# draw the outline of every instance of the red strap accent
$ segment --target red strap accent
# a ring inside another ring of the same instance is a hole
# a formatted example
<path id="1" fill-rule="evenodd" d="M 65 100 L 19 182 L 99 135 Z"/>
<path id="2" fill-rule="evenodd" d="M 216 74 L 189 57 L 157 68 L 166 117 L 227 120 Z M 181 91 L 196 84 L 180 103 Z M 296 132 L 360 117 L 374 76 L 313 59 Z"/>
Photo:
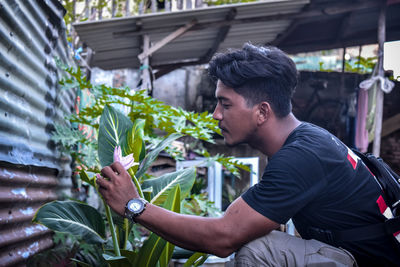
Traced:
<path id="1" fill-rule="evenodd" d="M 350 154 L 349 152 L 347 155 L 347 158 L 351 164 L 354 170 L 355 168 L 356 170 L 357 162 Z"/>
<path id="2" fill-rule="evenodd" d="M 382 195 L 380 195 L 376 202 L 377 203 L 381 213 L 383 214 L 387 208 L 387 204 L 386 204 L 384 199 L 383 199 Z"/>
<path id="3" fill-rule="evenodd" d="M 395 237 L 400 234 L 400 231 L 394 233 L 393 234 Z"/>

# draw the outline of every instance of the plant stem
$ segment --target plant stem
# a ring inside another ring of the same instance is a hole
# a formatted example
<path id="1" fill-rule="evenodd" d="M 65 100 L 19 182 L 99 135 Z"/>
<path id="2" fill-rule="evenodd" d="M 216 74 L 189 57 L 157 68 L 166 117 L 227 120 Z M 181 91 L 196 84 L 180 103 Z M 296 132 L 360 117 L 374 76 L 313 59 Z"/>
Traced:
<path id="1" fill-rule="evenodd" d="M 124 230 L 125 235 L 123 249 L 127 249 L 127 244 L 129 236 L 129 222 L 127 218 L 124 218 L 124 228 L 125 232 Z"/>
<path id="2" fill-rule="evenodd" d="M 128 171 L 134 183 L 135 187 L 136 187 L 140 197 L 143 198 L 144 198 L 144 196 L 140 185 L 135 175 L 135 174 L 132 169 L 129 169 Z"/>
<path id="3" fill-rule="evenodd" d="M 114 249 L 116 256 L 121 256 L 119 245 L 116 233 L 114 224 L 112 220 L 112 217 L 110 208 L 106 203 L 102 197 L 102 200 L 105 208 L 106 214 L 107 219 L 109 224 L 110 230 L 112 237 Z"/>
<path id="4" fill-rule="evenodd" d="M 110 208 L 107 204 L 103 197 L 98 191 L 98 187 L 96 183 L 94 185 L 98 195 L 101 197 L 105 210 L 107 219 L 109 224 L 110 232 L 112 237 L 114 250 L 116 256 L 121 256 L 119 245 L 116 233 L 115 227 L 113 222 Z"/>

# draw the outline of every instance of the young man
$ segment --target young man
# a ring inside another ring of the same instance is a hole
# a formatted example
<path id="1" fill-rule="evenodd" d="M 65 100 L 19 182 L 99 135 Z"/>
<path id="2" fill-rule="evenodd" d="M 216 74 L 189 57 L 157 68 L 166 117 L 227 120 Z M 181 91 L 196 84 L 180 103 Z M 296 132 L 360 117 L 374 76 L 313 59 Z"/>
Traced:
<path id="1" fill-rule="evenodd" d="M 213 116 L 218 121 L 227 146 L 246 143 L 267 155 L 269 160 L 261 181 L 232 203 L 221 218 L 207 218 L 177 214 L 151 204 L 143 204 L 128 174 L 118 162 L 102 169 L 103 178 L 97 179 L 99 190 L 109 205 L 119 214 L 124 216 L 128 200 L 137 205 L 126 212 L 135 215 L 134 220 L 169 241 L 181 247 L 196 251 L 201 251 L 225 257 L 237 251 L 235 262 L 236 266 L 355 266 L 354 256 L 360 266 L 381 266 L 400 265 L 400 253 L 396 249 L 396 245 L 389 235 L 380 235 L 369 238 L 367 232 L 361 241 L 334 239 L 324 230 L 339 231 L 360 227 L 382 222 L 384 218 L 376 202 L 380 197 L 382 192 L 368 170 L 354 154 L 334 136 L 319 127 L 297 120 L 291 112 L 291 98 L 297 83 L 297 71 L 294 62 L 276 47 L 259 47 L 247 43 L 243 49 L 216 55 L 210 63 L 209 73 L 217 80 L 216 97 L 218 101 Z M 303 240 L 275 230 L 279 225 L 287 222 L 291 217 Z"/>

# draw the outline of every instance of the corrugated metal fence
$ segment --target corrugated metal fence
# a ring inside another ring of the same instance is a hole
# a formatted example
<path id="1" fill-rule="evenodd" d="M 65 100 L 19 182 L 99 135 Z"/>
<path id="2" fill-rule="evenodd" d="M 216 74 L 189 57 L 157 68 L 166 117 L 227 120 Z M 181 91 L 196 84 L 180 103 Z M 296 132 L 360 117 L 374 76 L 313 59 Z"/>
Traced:
<path id="1" fill-rule="evenodd" d="M 57 0 L 19 0 L 0 0 L 0 266 L 12 266 L 25 264 L 27 259 L 34 254 L 52 246 L 52 233 L 43 226 L 32 224 L 31 220 L 36 210 L 44 203 L 59 198 L 64 193 L 69 193 L 71 186 L 71 158 L 62 156 L 51 140 L 51 134 L 55 123 L 63 121 L 64 116 L 72 111 L 76 94 L 71 91 L 61 90 L 58 85 L 58 79 L 62 74 L 56 66 L 54 56 L 69 64 L 73 64 L 68 51 L 63 18 L 65 11 Z"/>

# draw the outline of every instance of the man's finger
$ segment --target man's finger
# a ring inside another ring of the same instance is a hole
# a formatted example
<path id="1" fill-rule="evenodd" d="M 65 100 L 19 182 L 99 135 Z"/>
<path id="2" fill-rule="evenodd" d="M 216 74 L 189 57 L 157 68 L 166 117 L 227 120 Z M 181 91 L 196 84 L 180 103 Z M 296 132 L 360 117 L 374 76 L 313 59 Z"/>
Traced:
<path id="1" fill-rule="evenodd" d="M 126 171 L 122 164 L 120 162 L 116 161 L 114 162 L 113 162 L 110 166 L 114 172 L 118 172 L 116 173 L 120 174 Z"/>
<path id="2" fill-rule="evenodd" d="M 99 191 L 101 188 L 107 189 L 109 186 L 109 184 L 110 182 L 101 177 L 98 173 L 96 176 L 97 177 L 96 181 L 100 188 L 99 187 Z"/>
<path id="3" fill-rule="evenodd" d="M 115 173 L 110 166 L 105 166 L 107 167 L 104 167 L 101 171 L 102 176 L 105 177 L 110 178 L 111 181 L 112 179 L 116 175 Z"/>

